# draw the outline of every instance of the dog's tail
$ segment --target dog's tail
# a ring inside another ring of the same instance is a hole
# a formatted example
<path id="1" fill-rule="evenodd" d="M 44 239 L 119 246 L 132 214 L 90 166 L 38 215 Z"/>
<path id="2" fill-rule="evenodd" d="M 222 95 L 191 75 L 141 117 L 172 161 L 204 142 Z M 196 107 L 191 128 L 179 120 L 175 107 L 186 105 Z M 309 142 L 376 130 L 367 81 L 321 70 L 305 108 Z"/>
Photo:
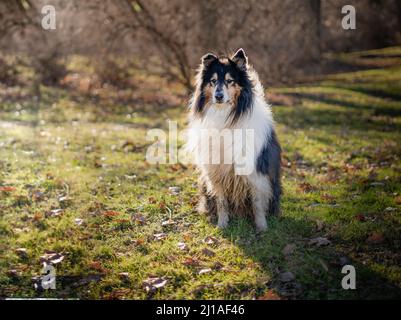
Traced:
<path id="1" fill-rule="evenodd" d="M 271 196 L 268 214 L 271 216 L 280 216 L 280 200 L 282 192 L 281 177 L 281 147 L 278 141 L 275 131 L 273 130 L 271 134 L 268 154 L 268 175 L 270 180 L 272 192 L 272 196 Z"/>
<path id="2" fill-rule="evenodd" d="M 270 200 L 268 214 L 270 216 L 279 216 L 280 214 L 280 201 L 282 190 L 280 179 L 275 179 L 273 180 L 271 179 L 272 196 Z"/>

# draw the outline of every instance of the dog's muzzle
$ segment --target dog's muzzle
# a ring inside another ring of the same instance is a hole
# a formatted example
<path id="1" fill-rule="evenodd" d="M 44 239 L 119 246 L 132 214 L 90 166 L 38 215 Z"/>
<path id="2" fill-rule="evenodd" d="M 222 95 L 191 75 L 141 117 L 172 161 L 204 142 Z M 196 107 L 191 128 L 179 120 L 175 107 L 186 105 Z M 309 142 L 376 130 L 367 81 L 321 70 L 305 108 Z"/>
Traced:
<path id="1" fill-rule="evenodd" d="M 216 92 L 215 95 L 215 99 L 217 103 L 223 103 L 224 98 L 224 94 L 221 90 L 221 92 Z"/>

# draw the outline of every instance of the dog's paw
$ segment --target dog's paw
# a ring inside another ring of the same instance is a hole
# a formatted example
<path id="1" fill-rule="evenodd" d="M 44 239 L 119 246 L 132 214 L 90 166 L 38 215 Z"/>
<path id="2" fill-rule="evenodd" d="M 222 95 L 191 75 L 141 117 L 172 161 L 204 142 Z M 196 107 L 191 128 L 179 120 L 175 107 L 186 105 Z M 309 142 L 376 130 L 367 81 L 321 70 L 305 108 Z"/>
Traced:
<path id="1" fill-rule="evenodd" d="M 208 212 L 208 210 L 206 204 L 204 202 L 200 202 L 197 207 L 197 212 L 200 214 L 207 214 Z"/>
<path id="2" fill-rule="evenodd" d="M 255 221 L 256 226 L 256 230 L 258 234 L 259 233 L 263 232 L 267 230 L 267 224 L 266 219 L 261 219 L 257 221 Z"/>
<path id="3" fill-rule="evenodd" d="M 228 215 L 229 214 L 223 214 L 225 215 L 220 215 L 218 218 L 218 222 L 217 224 L 219 228 L 223 229 L 227 227 L 228 225 L 229 220 Z"/>

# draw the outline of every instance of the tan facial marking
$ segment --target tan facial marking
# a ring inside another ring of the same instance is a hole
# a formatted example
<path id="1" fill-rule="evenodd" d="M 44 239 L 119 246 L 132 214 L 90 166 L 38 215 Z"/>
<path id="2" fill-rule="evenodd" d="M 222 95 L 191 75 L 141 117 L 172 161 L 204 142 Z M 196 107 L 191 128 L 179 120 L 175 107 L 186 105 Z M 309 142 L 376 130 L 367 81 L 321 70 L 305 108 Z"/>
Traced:
<path id="1" fill-rule="evenodd" d="M 228 93 L 230 97 L 230 100 L 232 104 L 236 105 L 238 98 L 241 92 L 241 87 L 237 85 L 232 77 L 228 72 L 225 76 L 226 85 L 228 89 Z"/>
<path id="2" fill-rule="evenodd" d="M 209 104 L 212 100 L 214 92 L 214 89 L 210 83 L 208 84 L 207 84 L 204 90 L 205 100 L 206 104 Z"/>

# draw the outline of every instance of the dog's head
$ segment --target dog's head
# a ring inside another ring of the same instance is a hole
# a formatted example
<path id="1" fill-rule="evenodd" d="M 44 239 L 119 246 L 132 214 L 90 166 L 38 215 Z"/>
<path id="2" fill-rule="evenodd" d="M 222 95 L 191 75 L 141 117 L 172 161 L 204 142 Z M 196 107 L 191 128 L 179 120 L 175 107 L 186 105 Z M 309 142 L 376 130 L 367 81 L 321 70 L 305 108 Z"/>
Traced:
<path id="1" fill-rule="evenodd" d="M 252 104 L 252 84 L 249 78 L 248 71 L 248 60 L 243 49 L 239 49 L 231 58 L 223 57 L 218 57 L 210 52 L 202 57 L 202 62 L 198 76 L 198 80 L 195 98 L 195 113 L 203 114 L 204 109 L 211 105 L 231 108 L 230 116 L 232 122 L 235 122 L 240 116 L 251 108 Z"/>

